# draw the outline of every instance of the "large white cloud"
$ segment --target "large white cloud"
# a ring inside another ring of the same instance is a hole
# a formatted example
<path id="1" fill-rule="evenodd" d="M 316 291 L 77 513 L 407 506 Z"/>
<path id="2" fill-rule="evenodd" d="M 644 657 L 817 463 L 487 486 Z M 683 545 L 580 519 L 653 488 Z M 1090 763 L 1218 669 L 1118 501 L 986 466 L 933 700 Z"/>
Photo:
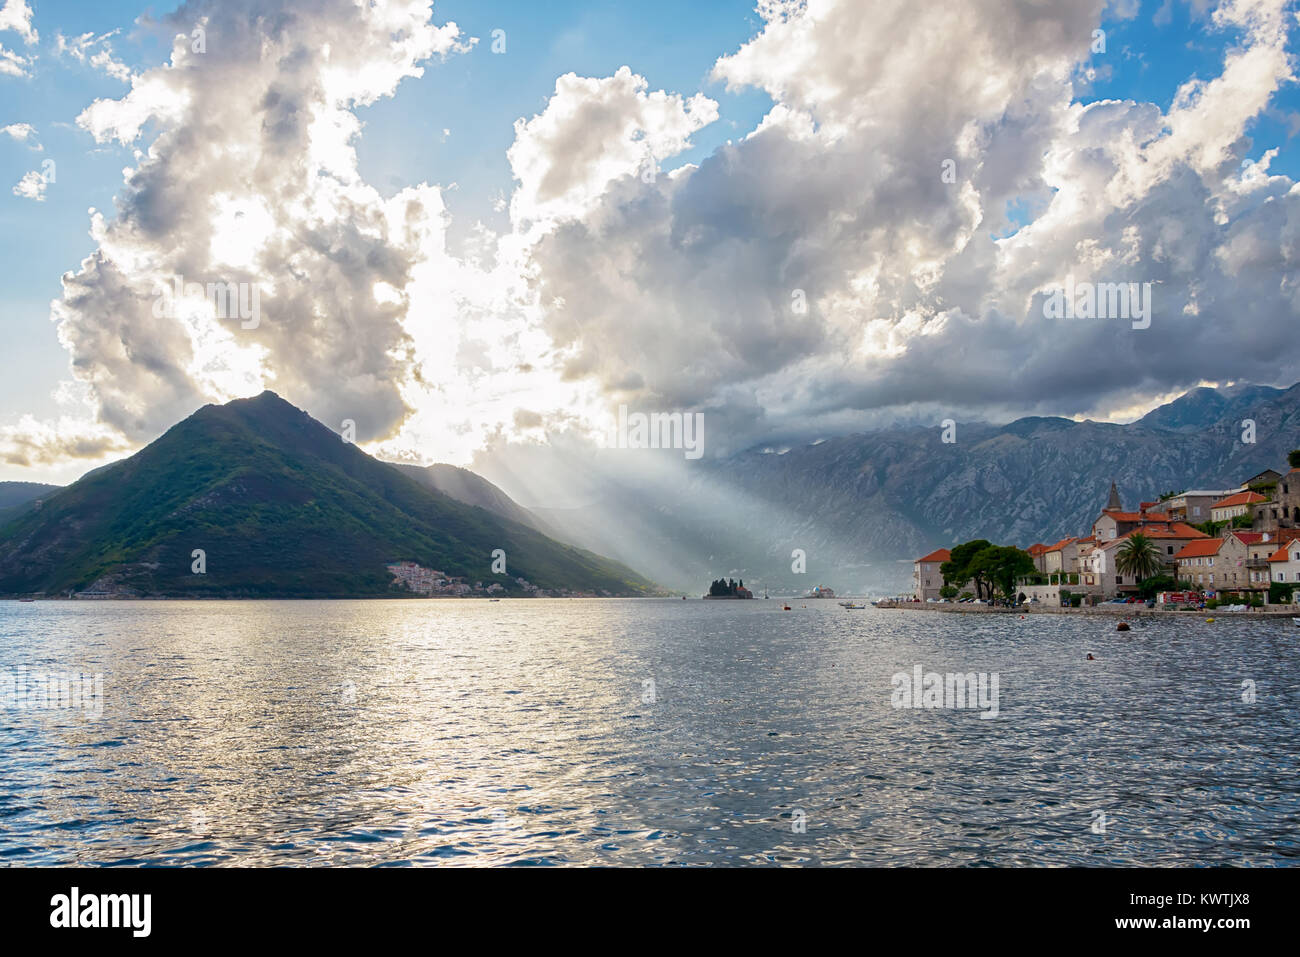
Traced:
<path id="1" fill-rule="evenodd" d="M 628 171 L 584 200 L 585 209 L 537 239 L 528 255 L 548 331 L 565 346 L 564 373 L 594 379 L 613 401 L 712 409 L 737 441 L 863 422 L 870 410 L 925 404 L 964 416 L 1100 410 L 1210 379 L 1286 380 L 1300 378 L 1300 357 L 1286 328 L 1294 322 L 1296 245 L 1268 238 L 1294 235 L 1297 194 L 1287 179 L 1267 174 L 1267 153 L 1251 166 L 1247 127 L 1292 76 L 1286 31 L 1294 26 L 1283 0 L 1239 0 L 1216 7 L 1210 25 L 1229 40 L 1220 76 L 1187 82 L 1168 111 L 1138 102 L 1081 104 L 1076 98 L 1104 4 L 1028 4 L 1007 0 L 924 3 L 884 0 L 870 7 L 838 0 L 764 1 L 765 28 L 739 51 L 718 61 L 713 74 L 733 86 L 760 86 L 776 103 L 757 130 L 692 167 L 647 184 Z M 1043 317 L 1042 292 L 1068 280 L 1157 282 L 1152 330 L 1101 320 L 1066 322 Z M 600 99 L 595 82 L 552 100 L 557 119 L 584 113 L 583 96 Z M 1005 214 L 1012 200 L 1030 210 L 1032 222 L 1017 231 Z M 604 116 L 591 135 L 620 126 Z M 559 149 L 533 164 L 561 163 Z"/>
<path id="2" fill-rule="evenodd" d="M 456 25 L 434 26 L 428 0 L 224 2 L 187 3 L 163 21 L 176 35 L 169 64 L 133 76 L 126 96 L 93 102 L 78 120 L 97 140 L 134 143 L 150 122 L 160 131 L 125 178 L 115 217 L 94 216 L 92 230 L 98 249 L 64 280 L 64 295 L 52 307 L 61 340 L 72 354 L 74 375 L 91 385 L 101 421 L 137 441 L 147 440 L 203 402 L 274 387 L 336 426 L 347 417 L 357 422 L 360 437 L 390 434 L 409 412 L 401 388 L 414 374 L 404 297 L 376 295 L 377 288 L 403 290 L 424 251 L 412 221 L 440 226 L 438 189 L 417 185 L 385 200 L 358 175 L 353 143 L 360 127 L 353 108 L 391 94 L 404 77 L 420 76 L 427 59 L 465 48 Z M 254 319 L 236 315 L 206 293 L 208 284 L 240 284 L 248 306 L 255 286 L 260 314 Z M 205 295 L 176 301 L 168 294 L 177 280 L 204 285 Z"/>

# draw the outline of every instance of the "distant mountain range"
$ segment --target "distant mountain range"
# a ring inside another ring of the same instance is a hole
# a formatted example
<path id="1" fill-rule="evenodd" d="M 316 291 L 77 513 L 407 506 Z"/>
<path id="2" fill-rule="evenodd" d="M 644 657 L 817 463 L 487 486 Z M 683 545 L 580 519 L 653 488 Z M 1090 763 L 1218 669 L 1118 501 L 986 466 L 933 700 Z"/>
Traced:
<path id="1" fill-rule="evenodd" d="M 624 566 L 542 535 L 531 523 L 510 517 L 519 506 L 472 474 L 446 468 L 413 471 L 375 460 L 272 392 L 253 398 L 204 407 L 130 458 L 92 472 L 65 489 L 0 484 L 0 500 L 18 511 L 0 526 L 0 595 L 95 593 L 123 596 L 222 597 L 359 597 L 397 594 L 385 563 L 407 560 L 473 582 L 500 583 L 508 595 L 525 592 L 517 578 L 553 592 L 622 595 L 653 594 L 657 586 Z M 497 507 L 493 510 L 466 504 L 438 490 L 451 483 Z M 491 570 L 496 548 L 505 552 L 506 575 Z M 203 551 L 204 574 L 193 572 L 195 549 Z"/>
<path id="2" fill-rule="evenodd" d="M 909 586 L 912 559 L 939 547 L 979 537 L 1022 546 L 1085 533 L 1105 502 L 1112 479 L 1128 507 L 1168 492 L 1197 488 L 1232 488 L 1266 468 L 1285 469 L 1287 453 L 1300 446 L 1300 387 L 1285 390 L 1258 386 L 1194 390 L 1126 426 L 1035 416 L 1004 425 L 958 424 L 954 443 L 944 444 L 940 427 L 894 429 L 832 438 L 779 453 L 751 450 L 723 459 L 692 462 L 681 487 L 628 484 L 608 486 L 602 500 L 582 509 L 539 511 L 545 520 L 571 540 L 629 563 L 667 585 L 684 589 L 722 574 L 742 575 L 750 587 L 802 593 L 820 582 L 841 591 L 893 592 Z M 806 573 L 792 573 L 794 549 L 806 555 Z M 1247 418 L 1253 421 L 1254 444 L 1242 442 Z"/>

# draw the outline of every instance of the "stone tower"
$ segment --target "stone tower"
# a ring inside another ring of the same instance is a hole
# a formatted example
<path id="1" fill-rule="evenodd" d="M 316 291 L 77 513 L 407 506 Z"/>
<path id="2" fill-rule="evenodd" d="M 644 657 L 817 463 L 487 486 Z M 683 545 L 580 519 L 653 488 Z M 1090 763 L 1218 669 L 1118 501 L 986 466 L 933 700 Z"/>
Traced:
<path id="1" fill-rule="evenodd" d="M 1104 509 L 1106 511 L 1123 511 L 1122 506 L 1116 484 L 1112 481 L 1107 503 Z"/>

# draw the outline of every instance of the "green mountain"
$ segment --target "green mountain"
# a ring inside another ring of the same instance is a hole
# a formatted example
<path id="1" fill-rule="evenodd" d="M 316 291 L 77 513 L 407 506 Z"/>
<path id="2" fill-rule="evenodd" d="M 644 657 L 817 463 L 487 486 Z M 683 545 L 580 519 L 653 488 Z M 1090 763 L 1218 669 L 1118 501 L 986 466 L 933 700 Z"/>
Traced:
<path id="1" fill-rule="evenodd" d="M 470 470 L 446 464 L 435 464 L 423 467 L 400 463 L 389 463 L 421 484 L 463 503 L 480 507 L 488 511 L 527 526 L 550 537 L 556 537 L 555 531 L 529 510 L 519 505 L 495 485 Z"/>
<path id="2" fill-rule="evenodd" d="M 3 525 L 33 508 L 36 502 L 58 490 L 59 486 L 37 483 L 9 481 L 0 482 L 0 525 Z"/>
<path id="3" fill-rule="evenodd" d="M 4 481 L 0 483 L 0 509 L 22 505 L 58 490 L 59 486 L 40 483 Z"/>
<path id="4" fill-rule="evenodd" d="M 657 594 L 657 586 L 623 566 L 586 551 L 557 543 L 526 525 L 452 499 L 369 455 L 269 391 L 255 398 L 205 406 L 132 457 L 87 475 L 0 527 L 0 594 L 66 595 L 68 591 L 166 597 L 358 597 L 403 594 L 384 565 L 407 560 L 486 587 L 498 582 L 510 595 L 527 593 L 517 578 L 555 594 Z M 507 574 L 493 574 L 493 551 L 504 549 Z M 194 551 L 202 549 L 206 570 L 194 573 Z"/>

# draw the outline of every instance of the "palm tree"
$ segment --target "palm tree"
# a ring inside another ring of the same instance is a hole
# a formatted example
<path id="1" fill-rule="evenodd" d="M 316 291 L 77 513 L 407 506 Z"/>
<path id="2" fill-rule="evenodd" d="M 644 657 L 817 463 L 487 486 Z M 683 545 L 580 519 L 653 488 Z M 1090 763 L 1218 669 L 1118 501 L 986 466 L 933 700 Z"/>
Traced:
<path id="1" fill-rule="evenodd" d="M 1153 540 L 1140 533 L 1133 533 L 1116 551 L 1116 570 L 1122 574 L 1133 575 L 1139 586 L 1144 579 L 1154 576 L 1162 570 L 1163 562 L 1159 547 Z"/>

